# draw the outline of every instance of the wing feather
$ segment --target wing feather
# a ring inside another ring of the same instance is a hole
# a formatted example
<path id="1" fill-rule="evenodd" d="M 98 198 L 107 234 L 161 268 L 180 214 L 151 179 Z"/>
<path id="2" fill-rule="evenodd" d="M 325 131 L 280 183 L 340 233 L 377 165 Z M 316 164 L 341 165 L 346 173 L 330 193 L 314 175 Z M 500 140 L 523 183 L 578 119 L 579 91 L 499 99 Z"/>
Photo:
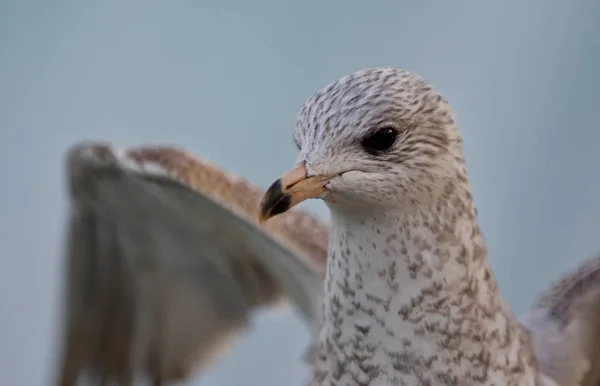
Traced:
<path id="1" fill-rule="evenodd" d="M 600 386 L 600 255 L 587 261 L 549 287 L 539 298 L 533 308 L 520 318 L 521 323 L 530 331 L 534 348 L 543 373 L 555 380 L 560 386 Z"/>
<path id="2" fill-rule="evenodd" d="M 83 371 L 96 378 L 130 384 L 135 376 L 143 375 L 155 379 L 158 385 L 163 381 L 184 379 L 193 371 L 209 364 L 234 336 L 247 326 L 250 313 L 259 307 L 275 305 L 288 298 L 316 333 L 318 325 L 328 234 L 327 227 L 309 214 L 296 210 L 263 226 L 256 221 L 262 191 L 242 180 L 180 150 L 168 147 L 147 147 L 121 149 L 105 144 L 93 143 L 75 146 L 69 151 L 68 160 L 71 205 L 67 241 L 67 280 L 63 354 L 59 382 L 62 386 L 75 385 Z"/>

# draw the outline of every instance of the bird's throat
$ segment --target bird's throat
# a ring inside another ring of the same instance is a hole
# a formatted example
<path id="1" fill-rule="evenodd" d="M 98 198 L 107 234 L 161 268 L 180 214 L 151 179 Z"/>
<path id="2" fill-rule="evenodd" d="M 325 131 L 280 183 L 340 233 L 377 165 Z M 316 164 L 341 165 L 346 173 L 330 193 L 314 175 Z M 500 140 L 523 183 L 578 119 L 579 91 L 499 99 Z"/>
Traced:
<path id="1" fill-rule="evenodd" d="M 478 228 L 474 211 L 463 210 L 454 216 L 444 216 L 446 223 L 431 213 L 406 214 L 385 212 L 363 218 L 333 215 L 325 288 L 324 321 L 319 348 L 319 367 L 324 377 L 335 383 L 357 378 L 374 380 L 413 379 L 417 385 L 432 379 L 433 384 L 454 384 L 449 376 L 472 378 L 476 385 L 492 384 L 502 378 L 487 379 L 494 374 L 491 368 L 503 374 L 517 369 L 522 372 L 535 367 L 527 339 L 502 301 L 489 266 L 485 244 Z"/>

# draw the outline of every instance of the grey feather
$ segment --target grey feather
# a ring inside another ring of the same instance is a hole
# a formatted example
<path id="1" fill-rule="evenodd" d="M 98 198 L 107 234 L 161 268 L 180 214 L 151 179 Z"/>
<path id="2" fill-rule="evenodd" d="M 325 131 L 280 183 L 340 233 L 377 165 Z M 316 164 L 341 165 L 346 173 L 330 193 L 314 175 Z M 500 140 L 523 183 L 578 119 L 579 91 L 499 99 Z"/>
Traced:
<path id="1" fill-rule="evenodd" d="M 535 352 L 543 373 L 553 379 L 561 386 L 600 386 L 600 255 L 582 264 L 573 272 L 567 274 L 543 293 L 532 309 L 520 317 L 520 322 L 530 333 Z"/>
<path id="2" fill-rule="evenodd" d="M 322 286 L 322 271 L 284 243 L 283 233 L 262 227 L 202 193 L 179 181 L 161 169 L 135 163 L 126 153 L 100 143 L 74 147 L 69 154 L 69 161 L 72 206 L 69 220 L 66 300 L 63 356 L 59 385 L 75 385 L 82 372 L 104 381 L 114 379 L 128 385 L 136 375 L 150 377 L 159 385 L 164 381 L 185 379 L 191 371 L 206 367 L 235 335 L 247 326 L 252 311 L 259 307 L 280 303 L 282 297 L 288 298 L 316 333 Z"/>

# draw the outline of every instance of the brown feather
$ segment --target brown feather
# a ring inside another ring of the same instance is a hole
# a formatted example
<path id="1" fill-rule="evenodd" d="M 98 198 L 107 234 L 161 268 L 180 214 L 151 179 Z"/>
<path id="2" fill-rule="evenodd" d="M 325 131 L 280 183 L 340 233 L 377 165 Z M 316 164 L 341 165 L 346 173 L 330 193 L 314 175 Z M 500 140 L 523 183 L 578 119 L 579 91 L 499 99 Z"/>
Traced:
<path id="1" fill-rule="evenodd" d="M 264 254 L 283 246 L 282 252 L 305 267 L 311 287 L 319 287 L 324 270 L 328 235 L 327 227 L 310 215 L 301 211 L 293 211 L 263 226 L 255 221 L 262 191 L 246 182 L 180 150 L 167 147 L 144 147 L 121 150 L 108 145 L 95 143 L 76 146 L 70 150 L 68 160 L 71 206 L 68 237 L 66 306 L 62 364 L 58 381 L 61 386 L 74 386 L 83 372 L 104 382 L 115 379 L 124 385 L 130 385 L 134 376 L 145 375 L 157 384 L 187 378 L 192 371 L 201 369 L 215 359 L 237 333 L 246 328 L 251 313 L 258 308 L 277 304 L 287 296 L 282 281 L 264 262 Z M 263 238 L 267 244 L 276 242 L 275 247 L 264 249 L 251 238 Z M 250 234 L 234 229 L 237 222 L 250 224 Z M 232 223 L 223 213 L 232 212 L 240 219 Z M 299 293 L 305 290 L 301 284 L 296 284 Z"/>

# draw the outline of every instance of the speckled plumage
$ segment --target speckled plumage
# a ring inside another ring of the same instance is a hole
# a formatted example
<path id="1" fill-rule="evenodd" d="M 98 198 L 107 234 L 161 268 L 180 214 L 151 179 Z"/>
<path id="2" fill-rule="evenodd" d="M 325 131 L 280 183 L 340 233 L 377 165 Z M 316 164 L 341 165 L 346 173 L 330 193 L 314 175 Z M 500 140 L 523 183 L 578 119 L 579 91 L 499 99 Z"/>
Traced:
<path id="1" fill-rule="evenodd" d="M 295 136 L 301 150 L 298 162 L 305 162 L 309 174 L 341 175 L 330 182 L 327 188 L 331 193 L 325 200 L 333 212 L 325 290 L 324 322 L 320 338 L 314 385 L 457 385 L 461 384 L 494 385 L 535 385 L 539 383 L 538 366 L 529 344 L 529 338 L 502 302 L 488 262 L 486 246 L 477 224 L 475 207 L 470 194 L 460 138 L 448 103 L 429 85 L 417 76 L 396 69 L 371 69 L 349 75 L 333 83 L 309 98 L 299 115 Z M 401 133 L 392 151 L 372 156 L 360 148 L 360 140 L 374 130 L 391 125 Z"/>
<path id="2" fill-rule="evenodd" d="M 323 319 L 311 385 L 510 385 L 519 386 L 580 385 L 586 369 L 574 338 L 582 329 L 567 337 L 565 323 L 556 326 L 555 311 L 571 321 L 575 319 L 565 311 L 579 307 L 574 316 L 595 334 L 597 318 L 583 318 L 582 309 L 596 317 L 600 299 L 598 274 L 573 276 L 573 290 L 564 290 L 569 285 L 559 284 L 549 296 L 554 300 L 542 300 L 538 308 L 523 317 L 524 328 L 511 313 L 501 297 L 488 261 L 487 248 L 477 222 L 477 213 L 470 191 L 462 148 L 462 141 L 449 104 L 433 87 L 419 77 L 406 71 L 388 68 L 364 70 L 344 77 L 317 92 L 307 100 L 298 117 L 293 137 L 301 151 L 297 161 L 308 177 L 328 181 L 319 195 L 330 208 L 332 216 L 325 286 Z M 361 142 L 380 129 L 392 127 L 399 134 L 391 148 L 377 153 L 364 150 Z M 266 215 L 275 198 L 288 194 L 274 183 L 263 209 Z M 577 358 L 577 365 L 558 367 L 556 359 Z M 589 295 L 583 305 L 571 296 L 578 290 Z M 597 375 L 587 373 L 589 385 L 598 383 Z"/>

